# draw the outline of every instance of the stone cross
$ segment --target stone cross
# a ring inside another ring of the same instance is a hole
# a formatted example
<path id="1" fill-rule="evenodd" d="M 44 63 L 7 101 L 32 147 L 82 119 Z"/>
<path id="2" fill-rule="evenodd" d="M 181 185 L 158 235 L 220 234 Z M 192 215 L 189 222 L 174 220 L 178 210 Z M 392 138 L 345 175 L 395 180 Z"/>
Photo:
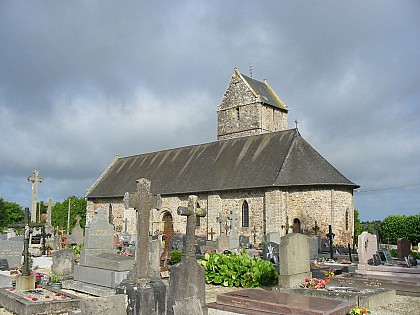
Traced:
<path id="1" fill-rule="evenodd" d="M 210 235 L 210 240 L 213 241 L 213 237 L 215 233 L 216 234 L 213 230 L 213 227 L 212 229 L 211 227 L 210 232 L 208 232 L 208 235 Z"/>
<path id="2" fill-rule="evenodd" d="M 179 206 L 177 210 L 178 215 L 187 216 L 186 237 L 186 251 L 185 255 L 188 257 L 195 257 L 195 252 L 194 248 L 195 240 L 195 227 L 196 217 L 205 217 L 207 210 L 203 208 L 198 208 L 197 203 L 198 197 L 194 195 L 190 195 L 188 199 L 188 207 Z"/>
<path id="3" fill-rule="evenodd" d="M 31 221 L 34 222 L 36 221 L 37 201 L 38 182 L 39 183 L 43 182 L 43 177 L 39 177 L 39 173 L 38 170 L 34 170 L 33 173 L 33 175 L 28 177 L 27 180 L 31 182 L 32 182 L 32 198 L 31 217 Z"/>
<path id="4" fill-rule="evenodd" d="M 160 196 L 155 196 L 150 193 L 151 182 L 144 178 L 137 180 L 137 192 L 133 194 L 125 193 L 124 198 L 124 202 L 125 208 L 133 208 L 137 209 L 137 233 L 136 258 L 134 269 L 134 273 L 135 281 L 138 283 L 144 282 L 148 278 L 149 272 L 149 236 L 150 212 L 153 208 L 158 209 L 160 208 Z"/>
<path id="5" fill-rule="evenodd" d="M 33 227 L 43 227 L 46 225 L 45 224 L 29 222 L 29 212 L 30 214 L 29 208 L 25 208 L 24 224 L 17 224 L 9 225 L 7 226 L 11 228 L 24 227 L 24 246 L 23 255 L 24 259 L 22 269 L 22 276 L 26 276 L 30 275 L 29 260 L 30 262 L 29 247 L 29 242 Z"/>

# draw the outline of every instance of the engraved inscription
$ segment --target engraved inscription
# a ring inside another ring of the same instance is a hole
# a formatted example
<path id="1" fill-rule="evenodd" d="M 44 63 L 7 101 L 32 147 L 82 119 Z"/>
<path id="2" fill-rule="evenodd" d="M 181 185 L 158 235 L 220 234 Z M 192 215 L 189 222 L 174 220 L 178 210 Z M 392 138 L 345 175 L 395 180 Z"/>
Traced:
<path id="1" fill-rule="evenodd" d="M 107 235 L 107 230 L 96 230 L 96 233 L 95 234 L 99 236 L 102 236 Z"/>

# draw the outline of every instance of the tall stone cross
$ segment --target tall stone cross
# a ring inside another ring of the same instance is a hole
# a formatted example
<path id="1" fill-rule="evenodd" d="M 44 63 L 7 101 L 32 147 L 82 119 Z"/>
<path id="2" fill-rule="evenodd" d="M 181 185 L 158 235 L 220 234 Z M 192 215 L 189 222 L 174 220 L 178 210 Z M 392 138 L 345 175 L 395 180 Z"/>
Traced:
<path id="1" fill-rule="evenodd" d="M 38 183 L 39 183 L 43 182 L 43 178 L 39 176 L 39 174 L 38 170 L 33 170 L 33 175 L 28 177 L 27 180 L 31 182 L 32 182 L 32 197 L 31 216 L 31 220 L 32 222 L 36 222 L 37 201 Z"/>
<path id="2" fill-rule="evenodd" d="M 51 198 L 48 198 L 47 201 L 47 222 L 46 220 L 47 226 L 51 226 L 51 222 L 52 206 L 52 202 Z"/>
<path id="3" fill-rule="evenodd" d="M 138 180 L 137 181 L 137 192 L 133 194 L 126 193 L 124 197 L 124 203 L 126 208 L 133 208 L 137 209 L 137 239 L 134 272 L 135 282 L 140 283 L 148 280 L 149 274 L 149 237 L 150 215 L 151 209 L 160 209 L 160 196 L 155 196 L 150 192 L 151 182 L 147 179 L 143 178 Z"/>
<path id="4" fill-rule="evenodd" d="M 206 217 L 207 210 L 203 208 L 198 208 L 197 203 L 198 197 L 194 195 L 190 195 L 188 201 L 188 207 L 179 206 L 177 210 L 178 215 L 187 216 L 186 235 L 186 248 L 185 257 L 195 257 L 195 252 L 194 248 L 195 240 L 196 217 Z"/>

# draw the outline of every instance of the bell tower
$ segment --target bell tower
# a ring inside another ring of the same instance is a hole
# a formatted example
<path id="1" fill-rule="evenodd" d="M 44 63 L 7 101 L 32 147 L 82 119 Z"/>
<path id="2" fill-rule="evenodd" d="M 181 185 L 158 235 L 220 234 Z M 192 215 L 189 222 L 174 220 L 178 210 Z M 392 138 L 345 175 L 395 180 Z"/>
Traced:
<path id="1" fill-rule="evenodd" d="M 279 131 L 288 129 L 288 125 L 287 118 L 288 108 L 279 98 L 266 81 L 261 82 L 242 74 L 235 68 L 228 87 L 218 108 L 218 132 L 217 139 L 220 140 L 265 133 Z"/>

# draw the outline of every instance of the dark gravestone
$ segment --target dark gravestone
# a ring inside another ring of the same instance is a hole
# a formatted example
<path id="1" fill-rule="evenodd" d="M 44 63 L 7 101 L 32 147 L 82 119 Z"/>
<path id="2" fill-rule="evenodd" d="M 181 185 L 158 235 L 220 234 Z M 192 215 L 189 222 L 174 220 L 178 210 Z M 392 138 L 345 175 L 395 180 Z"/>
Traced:
<path id="1" fill-rule="evenodd" d="M 201 248 L 204 246 L 206 246 L 207 240 L 207 238 L 203 236 L 196 236 L 195 245 L 195 253 L 198 254 L 205 254 L 201 252 Z"/>
<path id="2" fill-rule="evenodd" d="M 7 261 L 9 266 L 12 267 L 19 265 L 22 263 L 22 254 L 24 245 L 23 242 L 23 237 L 19 237 L 17 241 L 7 240 L 0 240 L 0 256 L 1 258 L 6 260 Z"/>
<path id="3" fill-rule="evenodd" d="M 379 255 L 378 254 L 374 254 L 373 257 L 373 265 L 378 266 L 382 264 L 381 261 L 381 259 Z"/>
<path id="4" fill-rule="evenodd" d="M 9 265 L 7 259 L 0 259 L 0 270 L 5 271 L 5 270 L 9 270 Z"/>
<path id="5" fill-rule="evenodd" d="M 401 238 L 397 240 L 397 255 L 398 259 L 404 259 L 411 254 L 411 243 L 409 240 L 402 238 Z"/>
<path id="6" fill-rule="evenodd" d="M 269 242 L 269 243 L 264 244 L 263 253 L 263 257 L 261 257 L 265 260 L 271 261 L 273 264 L 278 265 L 279 259 L 279 244 L 273 242 Z"/>
<path id="7" fill-rule="evenodd" d="M 171 238 L 169 242 L 169 246 L 170 250 L 179 250 L 183 251 L 185 248 L 185 246 L 186 238 L 184 234 L 180 234 L 182 235 L 175 235 Z"/>
<path id="8" fill-rule="evenodd" d="M 379 250 L 381 251 L 377 251 L 377 253 L 379 256 L 382 264 L 392 264 L 393 262 L 392 257 L 389 252 L 390 251 L 383 250 Z"/>
<path id="9" fill-rule="evenodd" d="M 250 241 L 250 237 L 248 236 L 240 235 L 239 238 L 239 245 L 241 248 L 245 248 L 249 247 Z"/>
<path id="10" fill-rule="evenodd" d="M 204 217 L 206 214 L 206 209 L 197 207 L 197 196 L 191 195 L 188 200 L 188 207 L 178 207 L 177 211 L 178 215 L 187 216 L 186 237 L 186 249 L 182 256 L 180 264 L 172 266 L 169 283 L 169 291 L 167 303 L 167 315 L 187 314 L 178 312 L 178 305 L 184 305 L 183 310 L 193 310 L 198 304 L 199 308 L 197 312 L 188 314 L 195 315 L 199 315 L 201 310 L 205 309 L 205 274 L 203 266 L 197 263 L 194 251 L 195 237 L 195 229 L 196 217 Z"/>

